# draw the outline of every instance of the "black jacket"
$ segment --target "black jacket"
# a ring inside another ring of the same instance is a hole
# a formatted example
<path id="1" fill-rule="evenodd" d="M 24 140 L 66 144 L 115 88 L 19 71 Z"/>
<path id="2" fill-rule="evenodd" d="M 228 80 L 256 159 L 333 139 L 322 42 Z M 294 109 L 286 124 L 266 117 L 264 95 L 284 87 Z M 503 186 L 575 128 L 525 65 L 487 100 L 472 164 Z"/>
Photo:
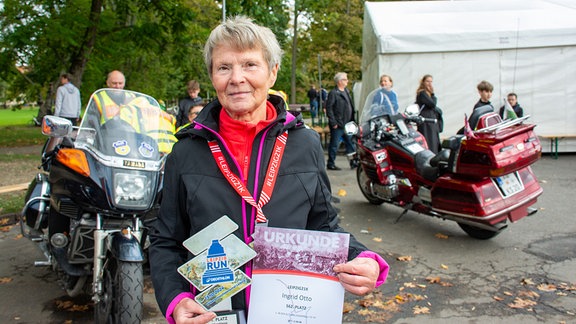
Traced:
<path id="1" fill-rule="evenodd" d="M 420 108 L 420 116 L 427 118 L 436 119 L 437 123 L 426 122 L 422 123 L 417 126 L 418 130 L 426 139 L 429 149 L 435 153 L 438 153 L 441 149 L 441 143 L 439 133 L 443 131 L 443 116 L 441 109 L 435 105 L 437 104 L 437 97 L 433 94 L 430 97 L 425 90 L 419 92 L 416 98 L 416 102 Z"/>
<path id="2" fill-rule="evenodd" d="M 151 234 L 150 259 L 151 273 L 157 300 L 163 313 L 175 297 L 181 293 L 190 291 L 190 284 L 175 270 L 193 257 L 183 246 L 182 242 L 225 214 L 240 226 L 235 235 L 246 241 L 244 214 L 243 210 L 247 212 L 248 224 L 253 217 L 253 209 L 241 199 L 224 177 L 215 162 L 208 145 L 207 140 L 217 140 L 233 172 L 239 176 L 237 165 L 218 135 L 220 112 L 222 108 L 217 100 L 205 106 L 194 122 L 198 124 L 188 127 L 178 134 L 179 139 L 167 159 L 165 170 L 163 197 L 157 221 Z M 331 189 L 325 168 L 324 155 L 318 133 L 304 126 L 299 115 L 286 123 L 287 114 L 282 98 L 271 95 L 269 100 L 277 109 L 278 119 L 257 135 L 254 142 L 250 168 L 245 187 L 253 193 L 256 182 L 260 194 L 265 173 L 275 140 L 287 128 L 288 138 L 272 198 L 263 208 L 270 226 L 288 228 L 343 232 L 338 224 L 337 213 L 331 203 Z M 358 242 L 351 236 L 349 259 L 353 259 L 367 248 Z M 233 308 L 245 309 L 245 295 L 244 291 L 233 297 Z M 249 226 L 247 232 L 250 236 L 254 226 Z"/>
<path id="3" fill-rule="evenodd" d="M 331 130 L 335 124 L 340 128 L 344 128 L 344 125 L 349 122 L 355 120 L 355 110 L 354 103 L 347 89 L 343 91 L 339 91 L 337 87 L 336 87 L 329 92 L 326 103 L 326 112 Z M 350 102 L 351 111 L 349 111 L 348 102 Z"/>

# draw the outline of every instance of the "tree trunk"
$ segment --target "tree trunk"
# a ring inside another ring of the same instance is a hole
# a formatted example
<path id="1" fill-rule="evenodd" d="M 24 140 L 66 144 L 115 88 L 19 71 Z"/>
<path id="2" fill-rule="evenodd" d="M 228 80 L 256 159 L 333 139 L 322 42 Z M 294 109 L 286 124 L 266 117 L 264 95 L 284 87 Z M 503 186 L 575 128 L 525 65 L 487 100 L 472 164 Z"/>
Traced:
<path id="1" fill-rule="evenodd" d="M 298 8 L 298 1 L 295 1 L 294 6 L 294 10 L 293 33 L 292 50 L 292 54 L 291 85 L 291 90 L 290 103 L 295 104 L 296 102 L 296 73 L 297 53 L 298 23 L 298 17 L 299 13 Z"/>
<path id="2" fill-rule="evenodd" d="M 69 71 L 72 76 L 73 83 L 79 88 L 82 82 L 82 77 L 91 53 L 92 53 L 96 40 L 98 27 L 100 20 L 101 13 L 103 2 L 103 0 L 92 0 L 89 18 L 89 24 L 82 41 L 81 45 L 72 57 L 70 65 Z"/>

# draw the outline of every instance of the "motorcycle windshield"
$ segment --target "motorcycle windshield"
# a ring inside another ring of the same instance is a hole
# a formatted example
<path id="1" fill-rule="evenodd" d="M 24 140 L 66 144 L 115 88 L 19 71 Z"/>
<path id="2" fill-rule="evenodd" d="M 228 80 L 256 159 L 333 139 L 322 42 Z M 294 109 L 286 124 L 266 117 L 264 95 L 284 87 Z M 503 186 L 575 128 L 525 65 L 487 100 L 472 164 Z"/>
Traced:
<path id="1" fill-rule="evenodd" d="M 170 152 L 172 147 L 176 140 L 174 136 L 175 126 L 175 118 L 161 109 L 156 99 L 148 95 L 128 90 L 110 89 L 100 89 L 93 93 L 86 108 L 75 142 L 77 146 L 87 146 L 103 155 L 116 158 L 127 158 L 141 160 L 159 161 L 166 154 Z"/>
<path id="2" fill-rule="evenodd" d="M 389 116 L 393 114 L 393 110 L 391 106 L 391 102 L 385 93 L 379 88 L 374 90 L 367 96 L 362 112 L 360 119 L 360 123 L 363 124 L 376 117 L 384 116 L 388 115 Z"/>

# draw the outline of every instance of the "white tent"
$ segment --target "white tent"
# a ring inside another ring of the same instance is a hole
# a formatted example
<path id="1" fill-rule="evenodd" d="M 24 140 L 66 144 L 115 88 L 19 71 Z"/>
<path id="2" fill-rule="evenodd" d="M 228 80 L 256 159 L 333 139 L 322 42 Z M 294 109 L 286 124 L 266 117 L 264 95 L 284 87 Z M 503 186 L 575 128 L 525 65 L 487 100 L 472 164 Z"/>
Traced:
<path id="1" fill-rule="evenodd" d="M 369 92 L 378 87 L 380 74 L 388 74 L 393 78 L 395 90 L 398 94 L 400 107 L 414 103 L 416 90 L 422 75 L 433 74 L 438 106 L 444 111 L 445 127 L 441 137 L 449 137 L 462 127 L 465 113 L 469 115 L 479 98 L 476 86 L 481 80 L 487 80 L 495 86 L 491 101 L 497 110 L 502 106 L 508 92 L 515 92 L 525 113 L 532 116 L 529 121 L 537 124 L 536 133 L 543 136 L 576 136 L 576 0 L 472 0 L 468 1 L 416 1 L 394 2 L 365 2 L 362 67 L 362 86 L 357 88 L 355 93 L 357 102 L 362 102 Z M 576 142 L 566 138 L 560 140 L 560 151 L 576 151 Z M 543 150 L 550 150 L 548 142 L 543 142 Z"/>

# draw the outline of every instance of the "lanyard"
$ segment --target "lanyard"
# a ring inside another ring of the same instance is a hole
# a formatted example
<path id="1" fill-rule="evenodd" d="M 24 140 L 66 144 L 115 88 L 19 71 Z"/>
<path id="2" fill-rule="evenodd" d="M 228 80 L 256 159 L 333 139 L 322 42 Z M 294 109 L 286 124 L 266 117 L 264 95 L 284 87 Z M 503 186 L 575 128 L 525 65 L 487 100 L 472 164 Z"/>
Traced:
<path id="1" fill-rule="evenodd" d="M 275 144 L 269 164 L 267 169 L 262 191 L 259 200 L 257 204 L 241 180 L 231 170 L 219 146 L 216 141 L 208 141 L 213 156 L 220 170 L 230 184 L 236 191 L 240 195 L 242 199 L 248 203 L 257 210 L 256 221 L 258 223 L 266 223 L 267 219 L 263 213 L 262 208 L 271 198 L 282 159 L 288 135 L 287 130 L 284 133 L 276 138 Z"/>

